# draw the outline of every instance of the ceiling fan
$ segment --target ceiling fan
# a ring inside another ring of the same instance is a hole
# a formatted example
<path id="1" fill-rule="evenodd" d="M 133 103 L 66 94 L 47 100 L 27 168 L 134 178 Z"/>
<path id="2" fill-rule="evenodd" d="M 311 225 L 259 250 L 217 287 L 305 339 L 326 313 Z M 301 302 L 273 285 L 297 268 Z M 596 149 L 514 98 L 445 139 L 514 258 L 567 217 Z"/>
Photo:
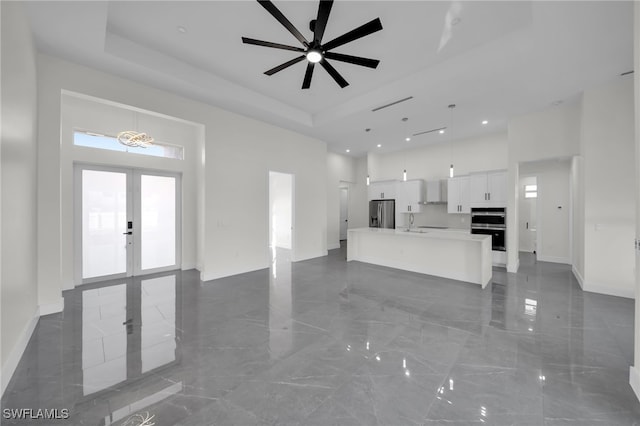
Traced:
<path id="1" fill-rule="evenodd" d="M 334 0 L 320 0 L 316 19 L 310 21 L 309 27 L 313 34 L 313 38 L 310 42 L 302 35 L 271 1 L 267 0 L 256 0 L 301 43 L 303 47 L 298 47 L 269 42 L 246 37 L 242 37 L 243 43 L 298 52 L 303 54 L 263 73 L 269 76 L 306 59 L 308 62 L 303 82 L 302 89 L 309 89 L 315 64 L 319 63 L 342 89 L 349 84 L 326 59 L 330 59 L 376 69 L 380 61 L 372 59 L 332 52 L 330 50 L 383 29 L 379 18 L 374 19 L 326 43 L 322 43 L 323 37 L 332 6 Z"/>

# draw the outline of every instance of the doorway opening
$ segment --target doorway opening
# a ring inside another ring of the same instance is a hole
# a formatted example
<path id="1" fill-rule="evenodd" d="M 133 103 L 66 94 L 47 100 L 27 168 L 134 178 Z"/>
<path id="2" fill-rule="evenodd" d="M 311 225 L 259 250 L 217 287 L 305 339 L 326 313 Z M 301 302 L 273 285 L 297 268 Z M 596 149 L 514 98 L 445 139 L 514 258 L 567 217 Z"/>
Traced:
<path id="1" fill-rule="evenodd" d="M 349 191 L 348 187 L 339 187 L 340 194 L 340 198 L 339 231 L 339 239 L 341 242 L 347 240 L 348 220 L 348 211 Z"/>
<path id="2" fill-rule="evenodd" d="M 292 174 L 269 171 L 269 245 L 274 256 L 278 252 L 291 258 L 294 247 L 293 223 L 294 187 L 294 177 Z"/>
<path id="3" fill-rule="evenodd" d="M 537 207 L 538 187 L 537 176 L 524 176 L 520 178 L 519 187 L 520 194 L 519 195 L 519 229 L 519 251 L 537 254 L 537 219 L 538 211 Z"/>
<path id="4" fill-rule="evenodd" d="M 86 283 L 174 270 L 179 268 L 181 263 L 181 187 L 179 174 L 144 171 L 135 169 L 82 165 L 75 165 L 75 271 L 76 283 L 82 284 Z"/>

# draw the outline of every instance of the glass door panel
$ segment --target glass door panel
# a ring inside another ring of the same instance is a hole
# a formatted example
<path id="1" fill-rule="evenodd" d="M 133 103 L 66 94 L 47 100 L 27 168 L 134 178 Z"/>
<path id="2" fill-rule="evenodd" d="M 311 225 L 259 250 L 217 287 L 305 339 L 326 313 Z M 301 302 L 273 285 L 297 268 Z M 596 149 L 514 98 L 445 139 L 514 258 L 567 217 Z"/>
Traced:
<path id="1" fill-rule="evenodd" d="M 181 207 L 180 176 L 175 174 L 149 173 L 137 170 L 85 165 L 77 165 L 76 170 L 76 210 L 75 241 L 76 251 L 75 274 L 77 284 L 179 269 L 181 261 L 180 236 Z"/>
<path id="2" fill-rule="evenodd" d="M 118 172 L 82 169 L 82 279 L 122 274 L 126 274 L 128 268 L 126 228 L 129 204 L 128 199 L 127 172 Z"/>
<path id="3" fill-rule="evenodd" d="M 140 270 L 144 271 L 159 268 L 171 267 L 177 265 L 176 255 L 176 177 L 140 174 L 140 222 L 141 226 L 140 241 Z"/>

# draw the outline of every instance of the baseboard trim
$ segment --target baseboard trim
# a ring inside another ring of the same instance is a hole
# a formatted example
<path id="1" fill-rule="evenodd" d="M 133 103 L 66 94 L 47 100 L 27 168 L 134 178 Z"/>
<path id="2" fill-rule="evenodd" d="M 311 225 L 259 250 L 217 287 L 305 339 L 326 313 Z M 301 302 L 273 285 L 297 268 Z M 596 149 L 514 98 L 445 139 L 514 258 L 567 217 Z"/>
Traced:
<path id="1" fill-rule="evenodd" d="M 541 261 L 546 262 L 564 264 L 571 264 L 570 260 L 568 258 L 552 256 L 548 256 L 540 254 L 537 254 L 537 258 L 536 256 L 537 261 Z"/>
<path id="2" fill-rule="evenodd" d="M 584 281 L 582 276 L 579 272 L 576 267 L 572 265 L 572 271 L 580 287 L 580 288 L 584 290 Z"/>
<path id="3" fill-rule="evenodd" d="M 64 309 L 64 300 L 61 296 L 56 302 L 44 304 L 39 304 L 39 315 L 42 316 L 62 312 Z"/>
<path id="4" fill-rule="evenodd" d="M 308 260 L 326 256 L 328 255 L 328 250 L 326 250 L 322 253 L 318 254 L 310 254 L 298 257 L 297 255 L 294 259 L 292 259 L 292 262 L 296 262 Z"/>
<path id="5" fill-rule="evenodd" d="M 12 377 L 16 370 L 18 365 L 38 322 L 40 316 L 38 307 L 36 309 L 33 316 L 23 329 L 14 347 L 11 351 L 1 370 L 0 378 L 1 386 L 1 395 L 3 396 L 6 389 Z"/>
<path id="6" fill-rule="evenodd" d="M 184 270 L 197 269 L 196 264 L 195 262 L 191 262 L 187 263 L 183 263 L 181 266 L 181 270 Z"/>
<path id="7" fill-rule="evenodd" d="M 588 281 L 584 281 L 583 291 L 586 291 L 606 295 L 635 299 L 635 290 L 633 289 L 612 288 L 612 287 Z"/>
<path id="8" fill-rule="evenodd" d="M 630 375 L 629 382 L 638 400 L 640 400 L 640 370 L 633 366 L 631 366 L 630 369 Z"/>
<path id="9" fill-rule="evenodd" d="M 340 247 L 340 243 L 338 242 L 334 243 L 332 243 L 328 244 L 328 250 L 339 249 Z"/>

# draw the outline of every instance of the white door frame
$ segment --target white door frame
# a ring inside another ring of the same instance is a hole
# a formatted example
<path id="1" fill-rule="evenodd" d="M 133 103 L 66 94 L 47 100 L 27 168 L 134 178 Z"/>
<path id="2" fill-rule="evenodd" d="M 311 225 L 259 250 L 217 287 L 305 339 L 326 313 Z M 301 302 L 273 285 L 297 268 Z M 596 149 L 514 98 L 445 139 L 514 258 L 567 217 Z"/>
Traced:
<path id="1" fill-rule="evenodd" d="M 347 234 L 349 227 L 348 221 L 349 213 L 350 188 L 348 184 L 344 184 L 341 181 L 341 186 L 339 186 L 339 225 L 338 229 L 339 235 L 338 241 L 347 240 Z M 342 196 L 343 194 L 343 190 L 346 194 L 345 205 L 343 206 L 343 200 Z M 345 234 L 343 239 L 342 231 L 342 227 L 345 221 Z M 342 217 L 342 210 L 344 206 L 345 210 L 345 217 Z"/>
<path id="2" fill-rule="evenodd" d="M 158 171 L 127 167 L 108 166 L 85 163 L 74 163 L 74 234 L 73 238 L 74 244 L 74 281 L 75 285 L 134 276 L 138 276 L 180 269 L 182 261 L 182 214 L 181 173 Z M 127 261 L 126 272 L 122 273 L 84 279 L 82 277 L 83 252 L 82 231 L 82 170 L 90 170 L 110 172 L 125 173 L 126 177 L 127 201 L 127 221 L 133 221 L 134 231 L 131 237 L 127 237 Z M 144 270 L 140 268 L 141 248 L 141 233 L 135 231 L 141 229 L 140 190 L 141 175 L 164 176 L 176 178 L 175 206 L 176 210 L 175 215 L 176 224 L 175 229 L 175 264 L 169 266 Z"/>

